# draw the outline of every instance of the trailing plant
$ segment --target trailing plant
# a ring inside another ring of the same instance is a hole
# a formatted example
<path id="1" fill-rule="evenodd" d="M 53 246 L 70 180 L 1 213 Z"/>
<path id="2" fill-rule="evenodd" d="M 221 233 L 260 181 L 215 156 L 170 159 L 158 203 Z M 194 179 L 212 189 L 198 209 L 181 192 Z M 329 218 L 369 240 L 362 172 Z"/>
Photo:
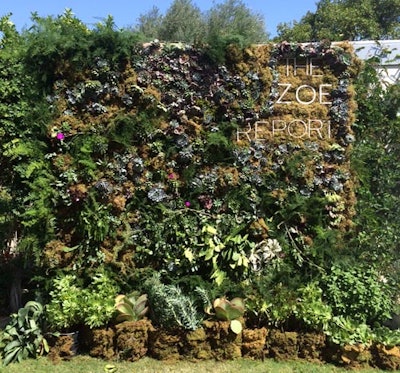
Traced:
<path id="1" fill-rule="evenodd" d="M 45 353 L 49 352 L 49 347 L 46 339 L 44 335 L 44 308 L 41 303 L 34 301 L 28 301 L 23 308 L 19 309 L 17 313 L 11 315 L 11 319 L 5 328 L 2 337 L 2 345 L 1 347 L 3 359 L 3 365 L 7 365 L 14 362 L 19 362 L 29 357 L 36 358 Z"/>
<path id="2" fill-rule="evenodd" d="M 116 318 L 116 322 L 131 321 L 137 321 L 144 317 L 147 313 L 149 309 L 147 305 L 147 294 L 143 294 L 138 297 L 134 293 L 127 295 L 118 295 L 115 299 L 115 309 L 117 310 L 118 314 Z"/>
<path id="3" fill-rule="evenodd" d="M 146 281 L 145 288 L 147 291 L 150 310 L 150 317 L 154 323 L 166 328 L 181 328 L 189 330 L 195 330 L 200 324 L 202 320 L 196 308 L 193 300 L 188 296 L 182 293 L 181 289 L 174 285 L 166 285 L 161 283 L 159 274 L 155 274 L 152 278 Z"/>

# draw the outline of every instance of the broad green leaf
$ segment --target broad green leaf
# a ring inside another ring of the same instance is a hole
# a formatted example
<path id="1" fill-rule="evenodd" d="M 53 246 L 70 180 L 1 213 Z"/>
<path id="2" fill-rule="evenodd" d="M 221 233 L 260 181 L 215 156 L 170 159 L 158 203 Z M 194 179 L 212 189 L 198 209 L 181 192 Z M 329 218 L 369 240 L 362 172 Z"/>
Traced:
<path id="1" fill-rule="evenodd" d="M 4 349 L 5 352 L 7 352 L 13 349 L 19 347 L 17 348 L 21 347 L 21 342 L 19 341 L 14 340 L 7 344 L 5 348 Z"/>
<path id="2" fill-rule="evenodd" d="M 210 260 L 213 256 L 214 252 L 214 250 L 210 249 L 206 251 L 206 254 L 204 259 L 206 260 Z"/>
<path id="3" fill-rule="evenodd" d="M 214 307 L 214 309 L 216 317 L 219 320 L 225 321 L 229 320 L 227 313 L 225 309 L 219 306 Z"/>
<path id="4" fill-rule="evenodd" d="M 125 303 L 120 303 L 116 305 L 116 309 L 122 314 L 132 314 L 133 312 L 132 307 Z"/>
<path id="5" fill-rule="evenodd" d="M 230 324 L 230 328 L 235 334 L 239 334 L 241 333 L 243 328 L 242 323 L 238 320 L 232 320 Z"/>
<path id="6" fill-rule="evenodd" d="M 3 365 L 7 365 L 14 361 L 17 357 L 18 353 L 19 355 L 20 348 L 18 348 L 9 353 L 5 354 L 5 357 L 3 361 Z"/>

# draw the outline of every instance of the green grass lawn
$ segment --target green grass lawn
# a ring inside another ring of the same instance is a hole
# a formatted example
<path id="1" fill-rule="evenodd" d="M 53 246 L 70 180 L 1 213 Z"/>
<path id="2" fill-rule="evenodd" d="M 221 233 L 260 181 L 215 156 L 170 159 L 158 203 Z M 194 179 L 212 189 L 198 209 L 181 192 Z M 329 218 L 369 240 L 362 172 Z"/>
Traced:
<path id="1" fill-rule="evenodd" d="M 342 368 L 327 364 L 314 364 L 303 361 L 277 362 L 269 358 L 265 362 L 240 359 L 241 360 L 219 362 L 213 361 L 188 362 L 188 361 L 171 362 L 159 361 L 148 358 L 144 358 L 136 362 L 109 362 L 84 356 L 77 356 L 69 361 L 65 361 L 55 364 L 47 358 L 43 357 L 36 360 L 29 359 L 17 364 L 12 364 L 6 367 L 0 367 L 0 373 L 93 373 L 99 373 L 112 372 L 105 367 L 109 364 L 116 368 L 115 373 L 131 373 L 135 372 L 144 373 L 174 372 L 181 373 L 201 373 L 205 372 L 216 373 L 248 372 L 255 373 L 317 373 L 348 372 L 348 369 Z M 364 373 L 378 373 L 385 371 L 369 368 L 357 371 Z"/>

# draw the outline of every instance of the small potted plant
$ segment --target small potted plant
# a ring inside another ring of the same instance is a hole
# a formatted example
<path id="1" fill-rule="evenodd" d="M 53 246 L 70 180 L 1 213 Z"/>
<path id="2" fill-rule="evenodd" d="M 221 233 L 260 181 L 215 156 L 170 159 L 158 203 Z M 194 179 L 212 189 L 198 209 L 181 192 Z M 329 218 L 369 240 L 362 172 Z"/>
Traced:
<path id="1" fill-rule="evenodd" d="M 207 320 L 203 322 L 207 334 L 209 339 L 214 356 L 213 357 L 217 359 L 232 359 L 242 357 L 241 349 L 243 324 L 243 318 L 245 311 L 244 299 L 236 297 L 229 301 L 226 297 L 216 298 L 212 303 L 205 290 L 197 287 L 197 292 L 202 298 L 204 305 L 204 310 L 207 315 L 211 316 L 211 320 Z"/>
<path id="2" fill-rule="evenodd" d="M 131 361 L 135 361 L 146 355 L 148 348 L 148 334 L 152 327 L 151 322 L 145 316 L 149 310 L 148 303 L 147 294 L 143 294 L 139 296 L 134 293 L 127 295 L 118 295 L 115 299 L 115 309 L 117 313 L 115 320 L 118 324 L 115 326 L 116 334 L 116 347 L 119 353 L 120 358 Z"/>
<path id="3" fill-rule="evenodd" d="M 68 358 L 76 354 L 78 347 L 78 327 L 83 321 L 83 315 L 82 311 L 84 304 L 82 297 L 82 290 L 78 283 L 77 276 L 71 274 L 61 275 L 52 280 L 50 293 L 50 300 L 46 307 L 46 317 L 48 324 L 50 330 L 58 334 L 57 338 L 51 339 L 52 348 L 50 352 L 50 358 L 57 360 L 61 357 Z"/>
<path id="4" fill-rule="evenodd" d="M 86 287 L 82 289 L 81 294 L 85 306 L 81 309 L 84 327 L 80 329 L 80 347 L 87 352 L 91 356 L 103 359 L 111 359 L 115 357 L 115 329 L 112 322 L 116 312 L 115 307 L 114 300 L 120 289 L 115 281 L 105 271 L 99 271 L 93 275 L 90 282 Z"/>

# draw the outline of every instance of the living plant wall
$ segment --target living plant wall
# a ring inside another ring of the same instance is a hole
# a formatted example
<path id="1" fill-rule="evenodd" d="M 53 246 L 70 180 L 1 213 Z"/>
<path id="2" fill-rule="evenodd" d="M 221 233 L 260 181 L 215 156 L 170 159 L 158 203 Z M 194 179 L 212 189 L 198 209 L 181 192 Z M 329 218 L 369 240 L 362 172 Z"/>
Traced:
<path id="1" fill-rule="evenodd" d="M 69 54 L 57 58 L 31 50 L 32 67 L 42 73 L 49 115 L 39 126 L 30 129 L 28 138 L 14 138 L 5 145 L 8 161 L 17 165 L 18 178 L 24 188 L 23 209 L 14 228 L 19 238 L 44 248 L 37 258 L 46 269 L 77 269 L 108 264 L 124 272 L 146 267 L 168 272 L 173 276 L 197 274 L 221 284 L 224 279 L 242 280 L 253 270 L 260 270 L 275 255 L 288 255 L 299 263 L 317 258 L 324 250 L 340 250 L 344 234 L 351 228 L 354 206 L 354 185 L 349 159 L 353 137 L 351 128 L 354 118 L 352 79 L 356 73 L 356 65 L 349 46 L 318 43 L 310 45 L 287 44 L 246 47 L 230 46 L 225 53 L 225 65 L 218 65 L 210 59 L 206 49 L 181 44 L 165 45 L 154 43 L 135 45 L 117 62 L 109 51 L 93 55 L 81 65 L 73 63 L 81 51 L 70 47 Z M 29 37 L 38 39 L 31 47 L 39 47 L 40 27 Z M 76 21 L 74 32 L 86 33 L 85 28 Z M 336 243 L 328 247 L 327 240 Z"/>
<path id="2" fill-rule="evenodd" d="M 370 324 L 389 315 L 391 292 L 378 282 L 378 273 L 374 268 L 350 267 L 347 278 L 341 265 L 347 257 L 349 238 L 353 237 L 356 180 L 350 159 L 355 138 L 352 131 L 356 108 L 353 86 L 360 65 L 348 44 L 315 43 L 242 46 L 235 44 L 224 45 L 217 53 L 212 46 L 192 46 L 181 44 L 144 43 L 132 32 L 115 30 L 111 19 L 90 30 L 69 13 L 57 18 L 34 18 L 35 25 L 21 36 L 3 19 L 4 34 L 0 56 L 5 79 L 0 92 L 7 105 L 0 107 L 12 119 L 2 118 L 1 232 L 6 243 L 2 260 L 21 259 L 25 273 L 29 273 L 42 288 L 56 274 L 73 272 L 83 277 L 101 268 L 111 272 L 123 291 L 138 287 L 151 272 L 160 272 L 164 281 L 178 283 L 186 290 L 200 284 L 245 297 L 247 309 L 259 318 L 277 324 L 285 322 L 299 310 L 298 299 L 308 294 L 318 309 L 301 316 L 318 328 L 333 315 L 345 315 Z M 348 286 L 358 285 L 356 295 L 348 295 Z M 217 64 L 214 55 L 223 56 Z"/>
<path id="3" fill-rule="evenodd" d="M 163 45 L 152 43 L 140 47 L 118 68 L 109 60 L 99 57 L 89 61 L 86 69 L 70 69 L 65 60 L 48 96 L 54 117 L 47 123 L 45 164 L 49 174 L 46 187 L 29 204 L 29 224 L 43 226 L 37 202 L 44 203 L 52 218 L 45 217 L 53 234 L 44 244 L 43 263 L 50 268 L 78 268 L 107 263 L 125 272 L 145 267 L 168 272 L 173 276 L 197 274 L 221 284 L 224 279 L 243 280 L 251 270 L 260 270 L 275 255 L 291 254 L 299 262 L 317 257 L 329 235 L 337 243 L 328 250 L 340 250 L 343 236 L 351 226 L 354 203 L 354 187 L 349 160 L 349 153 L 354 139 L 351 129 L 354 108 L 351 79 L 355 72 L 349 47 L 318 44 L 306 46 L 288 44 L 255 46 L 244 50 L 234 47 L 228 49 L 226 65 L 217 65 L 210 60 L 204 50 L 185 45 Z"/>

